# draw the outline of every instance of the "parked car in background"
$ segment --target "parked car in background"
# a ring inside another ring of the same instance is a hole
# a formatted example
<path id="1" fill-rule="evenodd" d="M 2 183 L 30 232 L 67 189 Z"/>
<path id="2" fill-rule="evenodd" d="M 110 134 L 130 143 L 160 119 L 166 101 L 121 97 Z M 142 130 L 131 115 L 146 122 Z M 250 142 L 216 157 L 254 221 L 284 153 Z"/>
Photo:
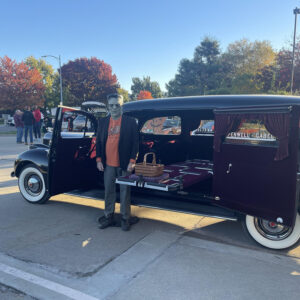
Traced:
<path id="1" fill-rule="evenodd" d="M 167 118 L 164 122 L 162 128 L 163 129 L 178 127 L 180 126 L 180 119 L 178 118 L 173 118 L 171 119 Z"/>
<path id="2" fill-rule="evenodd" d="M 76 131 L 84 131 L 85 128 L 90 126 L 90 123 L 85 116 L 79 115 L 74 119 L 73 124 L 73 130 Z"/>
<path id="3" fill-rule="evenodd" d="M 74 138 L 74 132 L 83 132 L 85 128 L 90 128 L 92 124 L 90 122 L 86 117 L 82 115 L 78 115 L 75 113 L 78 109 L 73 108 L 69 108 L 69 111 L 66 111 L 63 116 L 61 128 L 62 134 L 66 137 L 70 135 L 69 132 L 72 131 L 71 137 L 72 135 Z M 86 101 L 82 103 L 81 108 L 84 111 L 88 112 L 98 119 L 107 115 L 107 109 L 105 104 L 101 102 L 95 101 Z M 52 131 L 49 131 L 43 135 L 43 145 L 50 145 L 52 138 Z M 84 123 L 87 122 L 87 124 Z"/>
<path id="4" fill-rule="evenodd" d="M 299 192 L 300 188 L 299 149 L 300 98 L 283 96 L 212 96 L 184 97 L 137 101 L 124 104 L 123 113 L 137 119 L 139 132 L 139 155 L 137 163 L 142 163 L 145 154 L 151 152 L 155 154 L 157 162 L 164 165 L 163 177 L 151 178 L 133 174 L 119 177 L 115 183 L 132 186 L 132 204 L 237 221 L 241 221 L 249 234 L 257 243 L 272 249 L 285 249 L 297 244 L 300 238 L 300 211 Z M 43 146 L 23 152 L 16 159 L 12 176 L 17 176 L 21 194 L 29 203 L 45 203 L 50 197 L 60 193 L 71 192 L 79 196 L 85 196 L 99 198 L 99 194 L 103 193 L 103 172 L 98 171 L 93 153 L 97 128 L 97 120 L 94 115 L 86 111 L 59 106 L 56 117 L 51 146 Z M 77 132 L 70 128 L 64 132 L 62 126 L 64 117 L 70 113 L 84 117 L 92 124 L 81 132 Z M 168 128 L 176 128 L 164 134 L 162 127 L 166 119 L 181 120 Z"/>
<path id="5" fill-rule="evenodd" d="M 11 126 L 15 126 L 14 118 L 12 117 L 8 117 L 7 124 L 7 125 Z"/>

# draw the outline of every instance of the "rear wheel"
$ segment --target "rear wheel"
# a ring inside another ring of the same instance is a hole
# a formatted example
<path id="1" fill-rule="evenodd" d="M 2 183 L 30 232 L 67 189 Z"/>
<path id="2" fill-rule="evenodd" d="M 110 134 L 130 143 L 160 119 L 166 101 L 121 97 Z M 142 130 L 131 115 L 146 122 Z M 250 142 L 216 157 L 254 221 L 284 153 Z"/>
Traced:
<path id="1" fill-rule="evenodd" d="M 41 204 L 46 202 L 49 198 L 48 194 L 46 190 L 45 182 L 44 177 L 37 167 L 32 164 L 25 166 L 21 171 L 18 179 L 18 183 L 20 191 L 25 200 L 31 203 L 37 203 Z"/>
<path id="2" fill-rule="evenodd" d="M 300 216 L 298 212 L 296 219 L 294 227 L 290 227 L 274 222 L 265 220 L 261 218 L 246 215 L 244 222 L 245 227 L 248 232 L 253 239 L 260 244 L 265 247 L 272 249 L 285 249 L 291 247 L 297 243 L 300 239 Z"/>

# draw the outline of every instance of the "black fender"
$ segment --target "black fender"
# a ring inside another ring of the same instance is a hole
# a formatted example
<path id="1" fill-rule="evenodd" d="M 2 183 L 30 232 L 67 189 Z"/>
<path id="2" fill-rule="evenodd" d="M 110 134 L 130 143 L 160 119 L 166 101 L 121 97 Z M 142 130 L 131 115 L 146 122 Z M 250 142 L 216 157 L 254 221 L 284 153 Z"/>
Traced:
<path id="1" fill-rule="evenodd" d="M 44 176 L 46 186 L 48 186 L 48 160 L 49 148 L 43 147 L 36 147 L 38 148 L 31 149 L 26 151 L 19 154 L 14 164 L 14 172 L 10 175 L 14 176 L 19 177 L 21 171 L 26 165 L 30 164 L 34 164 Z"/>

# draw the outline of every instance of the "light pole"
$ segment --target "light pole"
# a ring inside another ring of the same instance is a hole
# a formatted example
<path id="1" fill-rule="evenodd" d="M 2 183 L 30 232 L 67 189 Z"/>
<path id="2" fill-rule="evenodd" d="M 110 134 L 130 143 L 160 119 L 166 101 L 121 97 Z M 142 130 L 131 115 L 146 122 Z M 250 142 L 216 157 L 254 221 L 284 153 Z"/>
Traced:
<path id="1" fill-rule="evenodd" d="M 52 57 L 58 60 L 59 64 L 60 74 L 60 105 L 63 105 L 63 96 L 62 83 L 62 79 L 61 64 L 61 56 L 59 55 L 58 57 L 51 55 L 45 55 L 41 57 Z"/>
<path id="2" fill-rule="evenodd" d="M 295 53 L 295 46 L 296 34 L 297 18 L 297 14 L 300 14 L 300 9 L 296 7 L 293 11 L 295 16 L 294 31 L 293 46 L 292 63 L 291 80 L 291 85 L 290 83 L 291 89 L 290 88 L 291 95 L 293 92 L 293 85 L 294 77 L 294 73 L 295 57 L 294 59 Z"/>

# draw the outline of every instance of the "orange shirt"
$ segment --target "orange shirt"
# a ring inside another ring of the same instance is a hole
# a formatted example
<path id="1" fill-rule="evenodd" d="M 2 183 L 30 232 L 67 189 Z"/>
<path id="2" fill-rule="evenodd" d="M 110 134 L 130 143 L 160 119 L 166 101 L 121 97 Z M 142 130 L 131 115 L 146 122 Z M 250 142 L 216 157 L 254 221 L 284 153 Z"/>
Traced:
<path id="1" fill-rule="evenodd" d="M 118 148 L 120 136 L 121 123 L 122 117 L 118 118 L 120 119 L 114 120 L 111 117 L 110 120 L 108 130 L 108 136 L 106 144 L 106 164 L 113 167 L 118 167 L 120 166 L 119 157 L 119 152 Z"/>

